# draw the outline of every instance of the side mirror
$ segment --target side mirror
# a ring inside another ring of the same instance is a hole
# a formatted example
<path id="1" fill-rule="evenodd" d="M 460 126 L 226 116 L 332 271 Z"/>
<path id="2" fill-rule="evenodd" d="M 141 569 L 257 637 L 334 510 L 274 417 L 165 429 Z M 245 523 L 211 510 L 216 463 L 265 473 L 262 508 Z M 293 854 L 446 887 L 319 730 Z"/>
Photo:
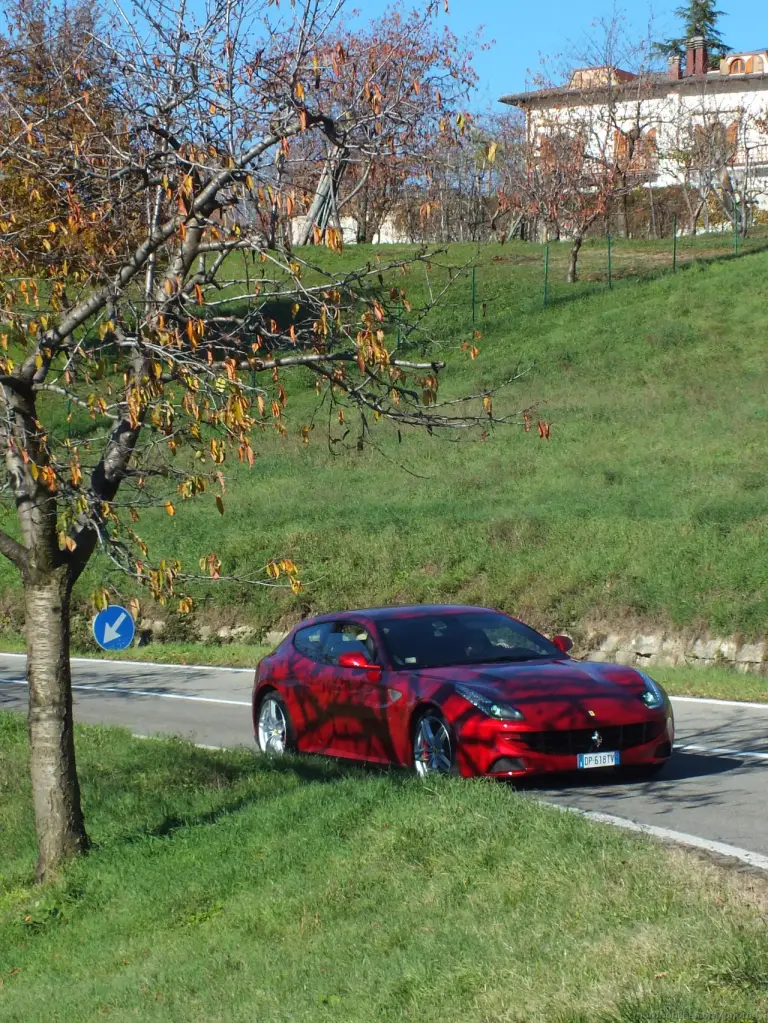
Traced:
<path id="1" fill-rule="evenodd" d="M 373 681 L 381 677 L 381 667 L 369 661 L 365 655 L 359 652 L 348 651 L 340 654 L 337 662 L 339 667 L 362 669 L 367 670 L 369 680 Z"/>
<path id="2" fill-rule="evenodd" d="M 556 635 L 552 638 L 552 642 L 562 653 L 566 654 L 573 648 L 573 642 L 570 637 L 563 635 Z"/>

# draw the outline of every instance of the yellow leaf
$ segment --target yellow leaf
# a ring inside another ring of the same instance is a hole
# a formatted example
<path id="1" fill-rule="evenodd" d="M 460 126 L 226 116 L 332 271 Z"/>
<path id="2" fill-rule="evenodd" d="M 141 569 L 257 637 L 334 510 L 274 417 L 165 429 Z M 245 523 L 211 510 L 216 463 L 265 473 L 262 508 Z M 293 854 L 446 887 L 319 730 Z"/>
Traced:
<path id="1" fill-rule="evenodd" d="M 488 147 L 487 154 L 487 158 L 490 163 L 494 163 L 495 161 L 498 145 L 496 141 L 492 141 Z"/>
<path id="2" fill-rule="evenodd" d="M 91 594 L 91 601 L 97 610 L 104 610 L 109 604 L 109 592 L 104 588 L 99 588 Z"/>
<path id="3" fill-rule="evenodd" d="M 166 501 L 165 508 L 169 516 L 175 516 L 175 509 L 173 505 L 170 501 Z"/>
<path id="4" fill-rule="evenodd" d="M 303 84 L 297 81 L 295 89 L 296 97 L 299 101 L 303 100 L 305 96 L 305 92 Z"/>

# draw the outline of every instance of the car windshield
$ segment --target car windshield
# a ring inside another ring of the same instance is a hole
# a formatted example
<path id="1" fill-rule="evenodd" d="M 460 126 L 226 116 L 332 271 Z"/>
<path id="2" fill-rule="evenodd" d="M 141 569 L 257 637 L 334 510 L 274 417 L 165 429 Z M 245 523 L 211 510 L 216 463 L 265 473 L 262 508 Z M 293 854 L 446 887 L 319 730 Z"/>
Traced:
<path id="1" fill-rule="evenodd" d="M 462 665 L 524 662 L 562 656 L 561 652 L 550 642 L 532 629 L 499 613 L 491 612 L 456 612 L 386 619 L 379 622 L 379 628 L 387 647 L 394 669 L 415 669 Z"/>

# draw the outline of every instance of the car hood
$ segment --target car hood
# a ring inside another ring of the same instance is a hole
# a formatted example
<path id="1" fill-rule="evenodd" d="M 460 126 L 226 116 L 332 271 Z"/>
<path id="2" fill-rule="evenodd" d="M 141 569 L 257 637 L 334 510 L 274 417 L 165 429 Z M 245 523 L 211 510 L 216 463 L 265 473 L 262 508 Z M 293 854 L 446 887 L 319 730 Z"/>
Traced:
<path id="1" fill-rule="evenodd" d="M 513 664 L 495 664 L 427 669 L 421 674 L 437 682 L 464 684 L 496 700 L 511 703 L 523 713 L 526 725 L 539 729 L 558 728 L 582 728 L 611 723 L 623 724 L 645 720 L 660 711 L 650 711 L 640 700 L 646 685 L 638 672 L 631 668 L 619 665 L 577 661 L 565 658 L 551 661 Z"/>

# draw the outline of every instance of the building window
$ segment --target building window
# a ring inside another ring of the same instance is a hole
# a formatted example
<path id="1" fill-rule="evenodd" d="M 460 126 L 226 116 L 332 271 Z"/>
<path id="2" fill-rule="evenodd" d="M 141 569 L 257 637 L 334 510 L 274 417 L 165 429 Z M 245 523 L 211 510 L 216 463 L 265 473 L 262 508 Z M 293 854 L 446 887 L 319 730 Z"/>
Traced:
<path id="1" fill-rule="evenodd" d="M 737 59 L 732 61 L 730 67 L 730 74 L 742 74 L 746 73 L 745 62 L 741 59 Z"/>
<path id="2" fill-rule="evenodd" d="M 751 69 L 753 73 L 763 73 L 765 69 L 765 65 L 763 57 L 759 56 L 755 56 L 752 61 L 753 65 L 752 69 Z"/>

